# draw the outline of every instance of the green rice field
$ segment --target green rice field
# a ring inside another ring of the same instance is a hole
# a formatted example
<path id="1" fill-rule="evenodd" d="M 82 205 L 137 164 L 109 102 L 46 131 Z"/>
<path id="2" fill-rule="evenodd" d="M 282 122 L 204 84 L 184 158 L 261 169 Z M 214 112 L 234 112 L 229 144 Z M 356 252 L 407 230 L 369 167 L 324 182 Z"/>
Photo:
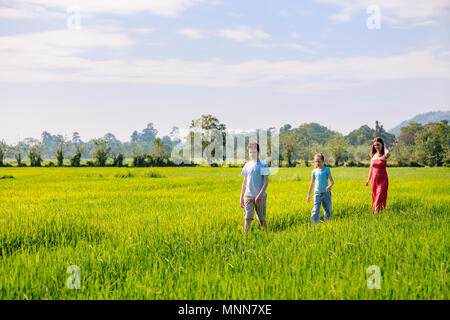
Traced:
<path id="1" fill-rule="evenodd" d="M 243 233 L 244 216 L 239 201 L 242 178 L 239 168 L 0 168 L 0 299 L 449 299 L 448 271 L 449 244 L 450 168 L 388 168 L 389 182 L 387 209 L 381 214 L 373 215 L 370 188 L 365 186 L 369 168 L 330 168 L 336 185 L 332 189 L 333 220 L 312 226 L 309 220 L 312 204 L 306 202 L 311 173 L 309 168 L 283 168 L 269 178 L 267 209 L 268 232 L 264 232 L 255 220 L 248 235 Z M 367 272 L 370 266 L 377 266 L 381 272 L 379 289 L 370 289 L 367 281 L 371 274 Z M 70 287 L 74 274 L 66 272 L 71 265 L 79 268 L 79 286 Z"/>

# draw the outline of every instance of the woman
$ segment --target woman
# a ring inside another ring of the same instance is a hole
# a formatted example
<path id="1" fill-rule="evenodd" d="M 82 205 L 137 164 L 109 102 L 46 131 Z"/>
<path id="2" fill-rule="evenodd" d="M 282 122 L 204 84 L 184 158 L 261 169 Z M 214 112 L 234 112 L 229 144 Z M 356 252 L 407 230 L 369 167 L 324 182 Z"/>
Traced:
<path id="1" fill-rule="evenodd" d="M 374 139 L 372 146 L 370 154 L 372 159 L 371 162 L 370 170 L 368 179 L 365 186 L 368 186 L 370 180 L 371 186 L 372 197 L 373 203 L 373 213 L 378 212 L 386 207 L 387 194 L 388 188 L 388 176 L 386 170 L 386 162 L 390 155 L 389 150 L 385 146 L 382 138 L 378 137 Z"/>

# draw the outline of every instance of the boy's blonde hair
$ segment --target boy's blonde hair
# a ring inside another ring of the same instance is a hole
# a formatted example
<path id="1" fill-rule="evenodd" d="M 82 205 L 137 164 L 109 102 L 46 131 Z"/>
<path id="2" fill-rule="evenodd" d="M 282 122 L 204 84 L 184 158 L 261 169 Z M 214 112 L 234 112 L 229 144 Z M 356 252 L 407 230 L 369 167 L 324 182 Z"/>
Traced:
<path id="1" fill-rule="evenodd" d="M 320 157 L 323 162 L 324 162 L 324 157 L 323 153 L 318 153 L 314 156 L 314 160 L 316 157 Z M 318 166 L 316 162 L 314 162 L 314 167 L 317 168 Z"/>

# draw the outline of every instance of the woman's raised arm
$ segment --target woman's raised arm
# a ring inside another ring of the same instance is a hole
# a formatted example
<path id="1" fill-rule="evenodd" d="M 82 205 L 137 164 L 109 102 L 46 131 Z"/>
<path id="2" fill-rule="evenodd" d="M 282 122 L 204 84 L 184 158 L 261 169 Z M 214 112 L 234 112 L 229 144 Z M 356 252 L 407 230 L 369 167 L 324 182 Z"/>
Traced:
<path id="1" fill-rule="evenodd" d="M 372 163 L 371 162 L 369 174 L 368 178 L 366 182 L 366 186 L 368 186 L 370 180 L 371 180 L 373 173 Z"/>
<path id="2" fill-rule="evenodd" d="M 383 157 L 386 161 L 390 156 L 390 152 L 385 146 L 384 149 L 384 153 Z"/>

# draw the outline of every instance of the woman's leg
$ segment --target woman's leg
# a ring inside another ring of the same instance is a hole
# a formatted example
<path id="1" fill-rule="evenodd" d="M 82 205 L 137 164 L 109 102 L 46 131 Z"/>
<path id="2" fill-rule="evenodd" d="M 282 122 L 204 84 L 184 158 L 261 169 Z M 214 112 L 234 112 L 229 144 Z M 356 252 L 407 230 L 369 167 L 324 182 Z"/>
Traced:
<path id="1" fill-rule="evenodd" d="M 386 205 L 387 191 L 381 186 L 377 188 L 374 205 L 374 213 L 377 213 L 381 211 L 385 208 Z"/>
<path id="2" fill-rule="evenodd" d="M 371 184 L 371 192 L 373 204 L 372 210 L 373 208 L 373 213 L 375 213 L 377 209 L 377 186 L 375 182 L 375 180 L 374 178 Z"/>

